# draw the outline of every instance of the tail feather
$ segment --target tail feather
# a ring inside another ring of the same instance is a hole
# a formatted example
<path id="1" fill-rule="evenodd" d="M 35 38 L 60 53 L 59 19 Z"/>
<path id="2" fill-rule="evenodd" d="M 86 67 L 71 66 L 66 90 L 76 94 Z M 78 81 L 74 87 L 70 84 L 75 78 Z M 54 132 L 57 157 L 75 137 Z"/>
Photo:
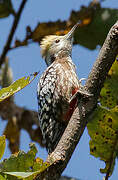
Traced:
<path id="1" fill-rule="evenodd" d="M 66 125 L 62 123 L 58 122 L 57 122 L 53 120 L 53 127 L 50 123 L 49 125 L 45 135 L 46 143 L 46 148 L 48 152 L 49 153 L 53 152 L 62 136 L 66 127 Z"/>

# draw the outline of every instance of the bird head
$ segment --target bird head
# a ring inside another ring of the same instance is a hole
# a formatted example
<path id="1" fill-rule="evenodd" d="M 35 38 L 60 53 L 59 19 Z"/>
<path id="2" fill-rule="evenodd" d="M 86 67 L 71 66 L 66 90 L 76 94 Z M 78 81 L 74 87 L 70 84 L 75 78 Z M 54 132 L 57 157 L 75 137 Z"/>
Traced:
<path id="1" fill-rule="evenodd" d="M 40 44 L 41 49 L 41 53 L 43 58 L 45 59 L 46 63 L 48 66 L 53 62 L 55 58 L 59 56 L 61 53 L 66 55 L 67 56 L 71 56 L 73 40 L 73 36 L 74 32 L 77 27 L 79 23 L 75 24 L 74 26 L 66 35 L 62 36 L 51 35 L 44 37 L 42 41 L 41 42 L 41 46 Z"/>

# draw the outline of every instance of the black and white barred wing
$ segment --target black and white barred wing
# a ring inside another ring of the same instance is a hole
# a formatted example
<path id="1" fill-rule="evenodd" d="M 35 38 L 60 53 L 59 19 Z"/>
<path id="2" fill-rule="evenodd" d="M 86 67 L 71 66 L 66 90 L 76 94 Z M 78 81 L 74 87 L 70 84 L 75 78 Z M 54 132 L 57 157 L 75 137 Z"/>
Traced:
<path id="1" fill-rule="evenodd" d="M 40 126 L 45 144 L 48 151 L 50 153 L 54 150 L 60 139 L 66 127 L 63 122 L 59 122 L 59 113 L 61 116 L 61 107 L 59 106 L 60 98 L 61 98 L 60 95 L 59 88 L 57 88 L 58 80 L 57 67 L 53 66 L 54 67 L 50 66 L 43 74 L 40 79 L 38 85 L 38 89 L 37 93 L 38 97 L 39 113 L 39 120 Z"/>

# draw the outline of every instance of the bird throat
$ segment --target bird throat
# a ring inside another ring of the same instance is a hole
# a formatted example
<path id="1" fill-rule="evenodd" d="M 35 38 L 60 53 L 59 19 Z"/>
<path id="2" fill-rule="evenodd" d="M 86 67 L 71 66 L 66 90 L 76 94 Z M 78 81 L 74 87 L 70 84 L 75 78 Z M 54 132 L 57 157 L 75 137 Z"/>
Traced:
<path id="1" fill-rule="evenodd" d="M 58 54 L 53 55 L 53 54 L 49 56 L 47 56 L 45 60 L 48 67 L 49 66 L 56 60 L 59 59 L 67 58 L 65 59 L 71 59 L 71 55 L 70 51 L 64 51 L 62 50 L 57 53 Z"/>

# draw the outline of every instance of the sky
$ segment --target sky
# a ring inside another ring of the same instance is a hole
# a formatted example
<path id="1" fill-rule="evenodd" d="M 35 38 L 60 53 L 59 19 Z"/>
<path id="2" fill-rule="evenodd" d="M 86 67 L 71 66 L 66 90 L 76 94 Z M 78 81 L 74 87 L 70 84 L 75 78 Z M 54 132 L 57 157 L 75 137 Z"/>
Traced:
<path id="1" fill-rule="evenodd" d="M 21 40 L 25 37 L 25 29 L 28 24 L 33 29 L 35 28 L 38 22 L 42 22 L 55 21 L 59 19 L 64 20 L 68 20 L 71 10 L 79 10 L 81 5 L 88 5 L 90 1 L 88 0 L 67 0 L 63 1 L 63 0 L 58 1 L 52 0 L 45 0 L 41 1 L 37 0 L 28 0 L 21 17 L 21 20 L 18 27 L 14 37 L 14 41 L 17 38 Z M 104 174 L 100 174 L 99 168 L 104 168 L 105 164 L 101 160 L 97 159 L 90 155 L 89 146 L 89 142 L 90 138 L 88 134 L 86 129 L 80 141 L 80 142 L 76 148 L 70 161 L 67 167 L 63 173 L 65 175 L 78 178 L 82 180 L 94 180 L 103 179 Z M 18 48 L 9 52 L 8 54 L 10 65 L 12 68 L 14 77 L 14 81 L 19 78 L 37 71 L 40 71 L 40 74 L 45 70 L 46 66 L 40 55 L 40 46 L 34 43 L 26 47 Z M 74 45 L 72 52 L 72 58 L 77 67 L 77 71 L 79 78 L 87 78 L 88 75 L 97 56 L 99 52 L 99 48 L 96 48 L 96 50 L 91 51 L 79 45 Z M 30 85 L 15 95 L 15 101 L 19 106 L 23 107 L 37 111 L 37 100 L 36 96 L 37 84 L 39 77 L 37 77 Z M 2 51 L 4 43 L 5 44 L 13 19 L 12 15 L 7 18 L 0 19 L 0 54 Z M 21 137 L 20 141 L 21 141 L 20 149 L 26 152 L 29 150 L 29 144 L 31 141 L 26 131 L 22 130 L 21 133 Z M 118 0 L 107 0 L 102 2 L 102 7 L 118 8 Z M 46 161 L 47 154 L 46 150 L 41 148 L 36 142 L 37 149 L 38 147 L 38 152 L 37 156 L 39 156 Z M 118 163 L 116 162 L 115 170 L 110 180 L 115 180 L 118 178 L 118 174 L 117 167 Z M 5 126 L 7 122 L 0 120 L 0 135 L 2 135 Z M 15 9 L 17 10 L 21 2 L 17 0 L 12 0 Z M 7 146 L 5 152 L 3 159 L 10 156 L 10 152 Z"/>

